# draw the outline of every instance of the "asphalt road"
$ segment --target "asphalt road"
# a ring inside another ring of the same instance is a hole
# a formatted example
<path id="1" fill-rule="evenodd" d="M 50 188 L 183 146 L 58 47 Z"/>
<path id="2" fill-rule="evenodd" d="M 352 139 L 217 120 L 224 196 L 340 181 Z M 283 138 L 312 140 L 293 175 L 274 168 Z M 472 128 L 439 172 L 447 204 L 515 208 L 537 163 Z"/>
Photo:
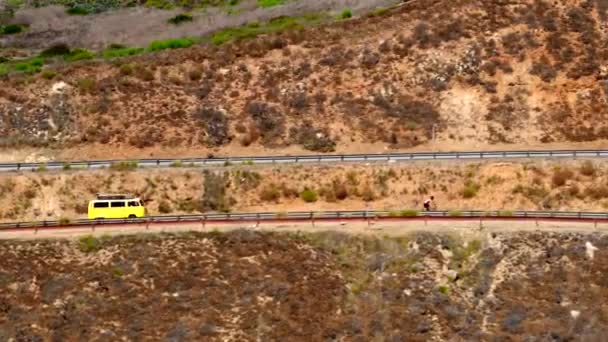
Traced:
<path id="1" fill-rule="evenodd" d="M 32 171 L 79 169 L 93 169 L 114 167 L 133 168 L 160 167 L 205 167 L 237 165 L 309 164 L 367 163 L 377 162 L 394 163 L 402 163 L 416 161 L 469 160 L 501 160 L 524 159 L 539 159 L 608 158 L 608 150 L 531 150 L 529 151 L 495 151 L 445 152 L 398 153 L 382 154 L 308 155 L 290 156 L 259 156 L 243 157 L 209 158 L 163 159 L 106 160 L 80 161 L 65 162 L 61 161 L 54 161 L 42 163 L 0 163 L 0 172 Z"/>

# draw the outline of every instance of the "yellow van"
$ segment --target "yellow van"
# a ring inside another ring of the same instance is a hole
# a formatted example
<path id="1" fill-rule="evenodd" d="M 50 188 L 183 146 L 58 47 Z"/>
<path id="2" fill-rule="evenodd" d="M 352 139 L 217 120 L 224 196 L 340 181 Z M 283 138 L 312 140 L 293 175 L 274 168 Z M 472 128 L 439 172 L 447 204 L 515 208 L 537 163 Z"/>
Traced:
<path id="1" fill-rule="evenodd" d="M 97 195 L 97 199 L 89 201 L 88 210 L 88 219 L 106 219 L 129 218 L 136 218 L 145 217 L 146 211 L 142 201 L 139 198 L 128 195 Z"/>

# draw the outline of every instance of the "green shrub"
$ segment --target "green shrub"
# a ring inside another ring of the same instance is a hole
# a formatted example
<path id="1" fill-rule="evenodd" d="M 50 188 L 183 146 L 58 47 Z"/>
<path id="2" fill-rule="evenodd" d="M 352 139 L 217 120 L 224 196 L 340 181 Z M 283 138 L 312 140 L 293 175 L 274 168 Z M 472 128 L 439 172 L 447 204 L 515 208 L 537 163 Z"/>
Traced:
<path id="1" fill-rule="evenodd" d="M 23 31 L 23 27 L 20 25 L 13 24 L 5 26 L 2 29 L 2 33 L 7 35 L 20 33 L 21 32 Z"/>
<path id="2" fill-rule="evenodd" d="M 170 49 L 185 48 L 192 46 L 194 44 L 194 40 L 186 38 L 182 38 L 180 39 L 174 39 L 158 41 L 154 41 L 150 43 L 148 49 L 151 51 L 158 51 L 166 49 Z"/>
<path id="3" fill-rule="evenodd" d="M 439 286 L 438 287 L 438 291 L 443 294 L 446 295 L 450 294 L 449 293 L 449 286 L 445 285 L 441 285 Z"/>
<path id="4" fill-rule="evenodd" d="M 95 87 L 95 83 L 96 83 L 95 79 L 88 77 L 80 79 L 77 82 L 77 87 L 82 91 L 91 91 Z"/>
<path id="5" fill-rule="evenodd" d="M 417 210 L 413 210 L 409 209 L 410 210 L 404 210 L 401 212 L 401 216 L 404 217 L 414 217 L 418 216 L 419 212 Z"/>
<path id="6" fill-rule="evenodd" d="M 93 252 L 99 250 L 101 247 L 101 241 L 95 237 L 90 235 L 83 237 L 79 239 L 79 250 L 85 253 Z"/>
<path id="7" fill-rule="evenodd" d="M 65 56 L 66 61 L 73 62 L 83 60 L 93 59 L 94 57 L 93 53 L 85 49 L 75 49 L 69 52 L 69 54 Z"/>
<path id="8" fill-rule="evenodd" d="M 453 211 L 448 212 L 448 216 L 453 217 L 459 217 L 463 215 L 461 211 L 455 210 L 451 210 Z"/>
<path id="9" fill-rule="evenodd" d="M 21 72 L 25 73 L 32 74 L 40 72 L 41 69 L 44 64 L 44 59 L 39 57 L 37 57 L 25 62 L 15 64 L 14 69 Z"/>
<path id="10" fill-rule="evenodd" d="M 124 64 L 120 66 L 120 74 L 124 76 L 132 75 L 134 71 L 135 67 L 131 64 Z"/>
<path id="11" fill-rule="evenodd" d="M 114 49 L 111 45 L 111 47 L 103 51 L 102 54 L 103 57 L 108 59 L 113 58 L 118 58 L 122 57 L 131 56 L 143 53 L 145 50 L 142 48 L 136 48 L 118 47 L 114 47 Z"/>
<path id="12" fill-rule="evenodd" d="M 8 74 L 10 71 L 10 67 L 6 64 L 0 64 L 0 76 Z"/>
<path id="13" fill-rule="evenodd" d="M 185 14 L 179 14 L 169 19 L 168 22 L 171 24 L 177 25 L 181 24 L 185 22 L 191 22 L 193 21 L 193 17 L 189 15 Z"/>
<path id="14" fill-rule="evenodd" d="M 138 163 L 135 161 L 120 161 L 122 162 L 113 163 L 110 168 L 113 170 L 122 171 L 132 170 L 138 168 Z"/>
<path id="15" fill-rule="evenodd" d="M 498 216 L 503 217 L 508 217 L 513 216 L 513 212 L 511 211 L 505 210 L 507 211 L 500 211 L 498 212 Z"/>
<path id="16" fill-rule="evenodd" d="M 257 0 L 257 5 L 258 7 L 267 8 L 276 6 L 284 4 L 286 0 Z"/>
<path id="17" fill-rule="evenodd" d="M 300 195 L 301 199 L 308 203 L 316 202 L 318 199 L 318 195 L 316 191 L 311 189 L 306 189 L 300 193 Z"/>
<path id="18" fill-rule="evenodd" d="M 347 19 L 352 17 L 352 11 L 349 9 L 345 9 L 341 12 L 340 17 L 342 19 Z"/>
<path id="19" fill-rule="evenodd" d="M 466 199 L 468 199 L 472 198 L 476 196 L 481 187 L 479 184 L 471 181 L 468 181 L 465 185 L 461 192 L 462 197 Z"/>
<path id="20" fill-rule="evenodd" d="M 72 167 L 70 163 L 67 163 L 63 164 L 63 170 L 70 170 Z"/>
<path id="21" fill-rule="evenodd" d="M 373 17 L 376 16 L 381 16 L 388 12 L 388 9 L 386 8 L 381 7 L 371 11 L 369 14 L 369 16 Z"/>
<path id="22" fill-rule="evenodd" d="M 145 2 L 145 6 L 150 7 L 161 9 L 170 9 L 174 7 L 174 5 L 171 1 L 163 0 L 148 0 Z"/>
<path id="23" fill-rule="evenodd" d="M 50 80 L 56 77 L 57 76 L 57 72 L 53 71 L 55 70 L 45 69 L 47 70 L 43 70 L 41 76 L 46 79 L 49 80 Z"/>
<path id="24" fill-rule="evenodd" d="M 181 161 L 175 161 L 170 164 L 170 167 L 173 167 L 178 168 L 183 166 L 183 162 Z"/>
<path id="25" fill-rule="evenodd" d="M 72 15 L 87 15 L 92 13 L 91 9 L 87 8 L 88 7 L 80 6 L 76 5 L 76 6 L 71 7 L 66 10 L 66 13 Z"/>

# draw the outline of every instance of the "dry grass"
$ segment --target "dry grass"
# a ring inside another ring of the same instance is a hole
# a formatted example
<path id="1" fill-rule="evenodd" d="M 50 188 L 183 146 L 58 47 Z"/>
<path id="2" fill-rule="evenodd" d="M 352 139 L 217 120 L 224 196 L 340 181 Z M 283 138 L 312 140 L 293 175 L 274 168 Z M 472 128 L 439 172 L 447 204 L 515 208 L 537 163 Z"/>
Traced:
<path id="1" fill-rule="evenodd" d="M 99 192 L 125 192 L 137 194 L 145 200 L 150 214 L 180 214 L 215 211 L 278 211 L 357 210 L 365 208 L 395 210 L 421 210 L 425 197 L 434 196 L 439 210 L 535 210 L 539 209 L 602 210 L 608 203 L 608 180 L 605 176 L 608 165 L 602 162 L 593 162 L 593 175 L 588 171 L 589 161 L 553 163 L 495 163 L 447 165 L 430 167 L 421 165 L 367 166 L 308 166 L 257 167 L 247 171 L 248 165 L 235 165 L 220 171 L 203 171 L 185 166 L 163 170 L 140 169 L 136 171 L 126 170 L 87 171 L 58 174 L 42 172 L 17 175 L 0 175 L 0 216 L 3 221 L 52 219 L 62 216 L 73 218 L 86 217 L 86 201 Z M 586 170 L 584 174 L 572 170 Z"/>

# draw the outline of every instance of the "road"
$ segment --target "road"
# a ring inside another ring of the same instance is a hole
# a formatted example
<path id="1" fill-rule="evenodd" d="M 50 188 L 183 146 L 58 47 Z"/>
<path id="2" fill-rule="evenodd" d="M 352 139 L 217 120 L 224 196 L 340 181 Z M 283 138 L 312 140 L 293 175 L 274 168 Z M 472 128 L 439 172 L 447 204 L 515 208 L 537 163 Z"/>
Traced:
<path id="1" fill-rule="evenodd" d="M 238 164 L 243 165 L 309 164 L 363 163 L 380 162 L 390 163 L 418 161 L 467 160 L 498 160 L 531 159 L 587 158 L 608 158 L 608 150 L 532 150 L 528 151 L 481 151 L 459 152 L 428 152 L 406 153 L 372 154 L 316 155 L 282 156 L 264 156 L 212 158 L 164 159 L 105 160 L 81 161 L 66 162 L 62 161 L 54 161 L 43 163 L 0 163 L 0 172 L 31 171 L 77 169 L 93 169 L 113 167 L 124 168 L 155 167 L 178 167 L 185 166 L 196 167 L 225 166 Z"/>
<path id="2" fill-rule="evenodd" d="M 152 225 L 147 228 L 143 225 L 116 225 L 93 229 L 89 227 L 57 228 L 40 230 L 12 231 L 6 231 L 0 232 L 0 239 L 20 239 L 24 240 L 39 239 L 70 239 L 88 235 L 100 236 L 104 235 L 111 236 L 116 235 L 197 231 L 197 232 L 226 231 L 238 229 L 250 229 L 258 231 L 293 232 L 306 232 L 310 233 L 326 231 L 333 231 L 354 234 L 368 234 L 396 236 L 405 235 L 420 232 L 456 234 L 464 237 L 481 236 L 491 233 L 539 232 L 580 233 L 608 233 L 608 222 L 601 222 L 596 224 L 580 222 L 540 222 L 526 221 L 522 222 L 504 221 L 490 221 L 481 223 L 472 221 L 430 221 L 426 223 L 422 221 L 383 221 L 377 222 L 349 221 L 345 222 L 310 222 L 289 222 L 279 223 L 275 222 L 249 223 L 212 223 L 204 226 L 200 223 L 188 222 L 177 224 L 164 224 Z"/>

